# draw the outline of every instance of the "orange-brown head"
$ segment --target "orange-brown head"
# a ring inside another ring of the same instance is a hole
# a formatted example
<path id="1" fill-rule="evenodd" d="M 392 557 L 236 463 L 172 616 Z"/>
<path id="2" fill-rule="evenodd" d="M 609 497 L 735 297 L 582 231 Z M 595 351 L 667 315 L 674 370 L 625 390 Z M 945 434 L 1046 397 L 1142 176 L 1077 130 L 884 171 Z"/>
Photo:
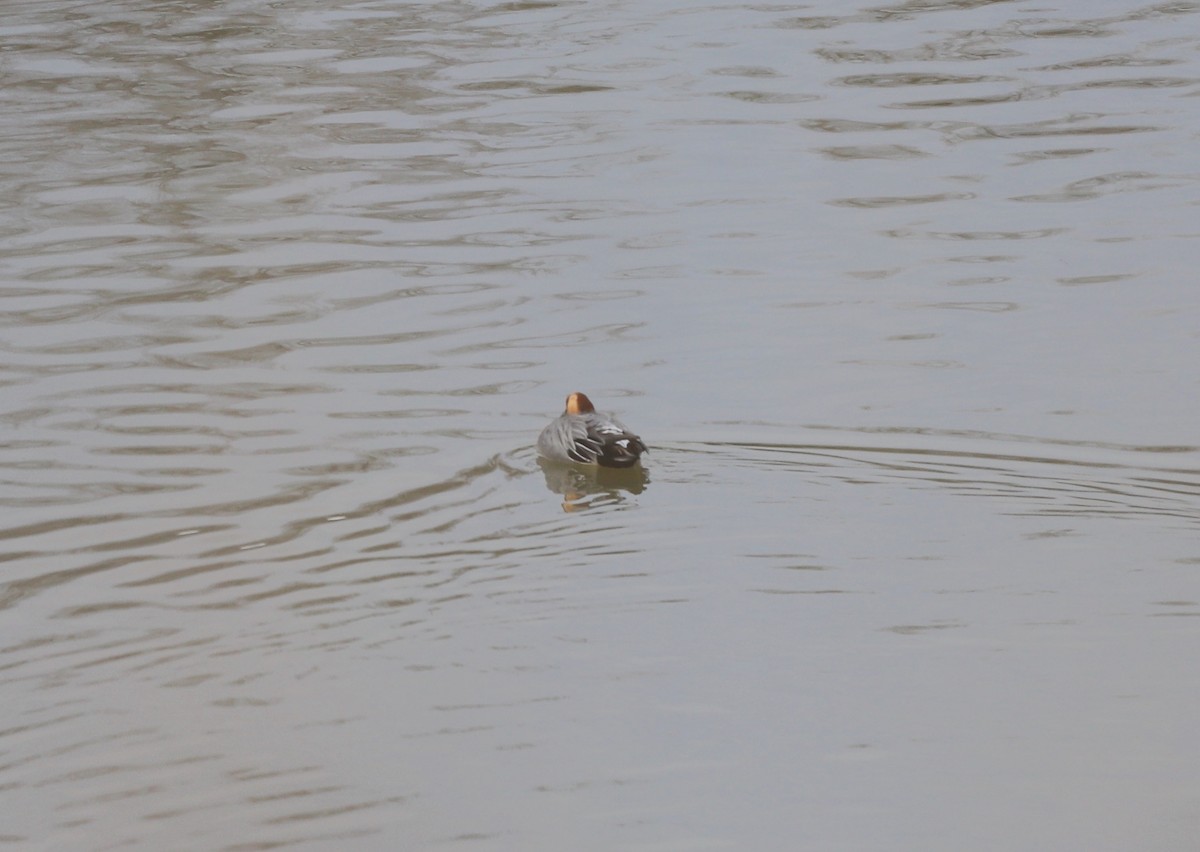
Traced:
<path id="1" fill-rule="evenodd" d="M 565 411 L 569 414 L 580 414 L 591 413 L 595 411 L 594 405 L 586 395 L 580 392 L 574 392 L 567 397 Z"/>

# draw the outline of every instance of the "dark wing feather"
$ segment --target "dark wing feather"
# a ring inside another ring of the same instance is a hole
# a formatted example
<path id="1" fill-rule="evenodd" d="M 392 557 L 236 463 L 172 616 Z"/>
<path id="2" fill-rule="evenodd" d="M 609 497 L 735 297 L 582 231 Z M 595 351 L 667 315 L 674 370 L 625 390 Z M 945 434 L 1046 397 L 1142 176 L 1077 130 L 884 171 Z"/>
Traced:
<path id="1" fill-rule="evenodd" d="M 596 463 L 602 466 L 619 468 L 630 467 L 637 463 L 641 454 L 648 450 L 638 435 L 631 432 L 618 421 L 613 418 L 604 419 L 589 417 L 587 428 L 588 438 L 597 443 L 599 448 L 595 458 Z"/>

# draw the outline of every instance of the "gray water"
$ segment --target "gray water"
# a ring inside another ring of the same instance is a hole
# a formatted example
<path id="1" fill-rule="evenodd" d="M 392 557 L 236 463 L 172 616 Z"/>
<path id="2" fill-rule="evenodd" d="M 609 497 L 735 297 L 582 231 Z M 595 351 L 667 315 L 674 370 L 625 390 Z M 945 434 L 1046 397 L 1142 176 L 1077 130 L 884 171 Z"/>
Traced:
<path id="1" fill-rule="evenodd" d="M 1095 1 L 751 4 L 695 2 L 37 2 L 6 2 L 0 25 L 0 700 L 0 844 L 16 849 L 325 850 L 1192 850 L 1200 833 L 1200 686 L 1195 661 L 1200 629 L 1200 299 L 1196 279 L 1200 225 L 1200 4 Z M 651 445 L 644 473 L 611 478 L 538 465 L 533 439 L 575 389 L 617 413 Z"/>

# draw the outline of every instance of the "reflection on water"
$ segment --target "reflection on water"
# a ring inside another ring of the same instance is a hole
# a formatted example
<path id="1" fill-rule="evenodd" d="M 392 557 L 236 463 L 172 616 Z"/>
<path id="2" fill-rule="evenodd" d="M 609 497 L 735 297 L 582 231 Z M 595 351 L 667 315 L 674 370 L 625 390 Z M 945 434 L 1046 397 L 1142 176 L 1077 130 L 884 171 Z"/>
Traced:
<path id="1" fill-rule="evenodd" d="M 564 496 L 563 511 L 571 512 L 589 508 L 618 504 L 624 501 L 623 494 L 638 495 L 644 491 L 650 480 L 647 471 L 640 465 L 629 468 L 586 467 L 556 463 L 539 458 L 538 463 L 545 477 L 546 487 L 553 492 Z"/>
<path id="2" fill-rule="evenodd" d="M 1187 665 L 1200 623 L 1195 534 L 1200 512 L 1193 277 L 1198 4 L 822 3 L 799 5 L 548 3 L 91 3 L 6 3 L 0 119 L 0 566 L 3 840 L 15 848 L 697 849 L 842 848 L 1187 848 L 1192 841 L 1196 687 Z M 604 399 L 637 398 L 638 427 L 655 436 L 651 473 L 539 466 L 532 446 L 556 388 L 584 386 Z"/>

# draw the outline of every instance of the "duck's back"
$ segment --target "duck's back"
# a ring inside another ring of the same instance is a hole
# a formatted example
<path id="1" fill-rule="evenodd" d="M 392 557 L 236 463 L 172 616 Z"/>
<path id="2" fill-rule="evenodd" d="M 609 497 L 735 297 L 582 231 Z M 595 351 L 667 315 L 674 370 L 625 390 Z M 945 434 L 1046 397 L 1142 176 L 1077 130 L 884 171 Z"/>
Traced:
<path id="1" fill-rule="evenodd" d="M 546 427 L 539 436 L 537 447 L 542 456 L 552 460 L 617 468 L 631 467 L 639 462 L 641 454 L 647 451 L 644 442 L 615 418 L 593 411 L 578 413 L 566 412 Z"/>

